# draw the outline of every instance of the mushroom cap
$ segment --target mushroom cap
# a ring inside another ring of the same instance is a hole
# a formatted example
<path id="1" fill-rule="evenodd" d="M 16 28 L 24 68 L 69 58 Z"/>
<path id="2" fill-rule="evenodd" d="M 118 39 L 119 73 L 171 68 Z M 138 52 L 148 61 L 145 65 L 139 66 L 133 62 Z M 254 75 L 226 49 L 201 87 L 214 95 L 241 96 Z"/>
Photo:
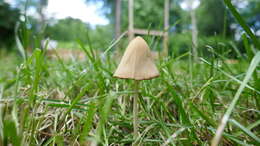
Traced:
<path id="1" fill-rule="evenodd" d="M 142 37 L 138 36 L 130 42 L 121 60 L 119 65 L 114 74 L 114 77 L 126 79 L 142 80 L 146 80 L 154 78 L 159 76 L 159 72 L 156 67 L 149 47 L 145 40 Z"/>

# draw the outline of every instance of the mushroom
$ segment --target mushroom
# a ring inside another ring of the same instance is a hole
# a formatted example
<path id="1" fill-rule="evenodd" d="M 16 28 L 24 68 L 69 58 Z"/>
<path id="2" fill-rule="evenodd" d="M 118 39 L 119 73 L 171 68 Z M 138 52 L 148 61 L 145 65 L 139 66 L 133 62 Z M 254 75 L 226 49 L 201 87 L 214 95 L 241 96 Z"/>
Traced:
<path id="1" fill-rule="evenodd" d="M 139 95 L 139 87 L 138 85 L 140 80 L 149 80 L 155 78 L 159 76 L 159 72 L 156 67 L 153 59 L 152 54 L 148 45 L 146 42 L 142 37 L 138 36 L 129 43 L 117 69 L 116 70 L 114 74 L 114 77 L 124 79 L 131 79 L 135 80 L 135 83 L 134 87 L 135 95 L 133 98 L 133 117 L 134 135 L 134 139 L 137 139 L 138 135 L 138 106 L 137 102 Z"/>

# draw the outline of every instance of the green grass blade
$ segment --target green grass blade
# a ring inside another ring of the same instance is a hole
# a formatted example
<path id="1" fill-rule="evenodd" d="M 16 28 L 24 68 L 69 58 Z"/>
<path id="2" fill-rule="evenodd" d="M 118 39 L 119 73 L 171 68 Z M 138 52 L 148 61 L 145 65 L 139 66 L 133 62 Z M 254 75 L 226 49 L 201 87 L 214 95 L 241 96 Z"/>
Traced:
<path id="1" fill-rule="evenodd" d="M 187 128 L 181 128 L 179 129 L 168 138 L 162 146 L 166 146 L 174 139 Z"/>
<path id="2" fill-rule="evenodd" d="M 82 133 L 80 137 L 80 143 L 83 143 L 85 141 L 85 137 L 88 136 L 89 133 L 91 129 L 92 124 L 96 110 L 96 105 L 93 101 L 93 104 L 92 101 L 89 105 L 88 110 L 87 108 L 86 116 L 83 129 Z"/>
<path id="3" fill-rule="evenodd" d="M 242 37 L 244 46 L 246 50 L 248 60 L 251 60 L 253 58 L 254 54 L 254 52 L 252 51 L 248 41 L 247 35 L 244 33 L 243 32 Z"/>
<path id="4" fill-rule="evenodd" d="M 233 119 L 228 120 L 233 124 L 239 128 L 246 134 L 256 141 L 256 142 L 260 143 L 260 138 L 258 137 L 248 129 L 235 120 Z"/>
<path id="5" fill-rule="evenodd" d="M 238 144 L 242 145 L 243 146 L 253 146 L 251 145 L 250 145 L 244 141 L 243 141 L 232 135 L 225 132 L 223 132 L 223 136 L 224 138 L 229 139 L 237 143 Z M 213 127 L 208 127 L 209 130 L 213 133 L 217 132 L 216 131 L 216 129 L 211 128 Z"/>
<path id="6" fill-rule="evenodd" d="M 224 1 L 226 5 L 229 9 L 238 22 L 245 31 L 250 37 L 253 41 L 254 45 L 259 49 L 259 43 L 256 37 L 249 27 L 246 23 L 244 19 L 241 16 L 233 5 L 232 6 L 231 0 L 224 0 Z"/>
<path id="7" fill-rule="evenodd" d="M 107 49 L 106 48 L 103 54 L 106 55 L 117 43 L 118 45 L 118 43 L 127 33 L 127 31 L 126 31 L 120 35 Z"/>
<path id="8" fill-rule="evenodd" d="M 24 60 L 26 59 L 26 53 L 24 48 L 22 44 L 20 39 L 19 38 L 18 31 L 20 24 L 19 22 L 18 22 L 15 27 L 15 39 L 18 50 L 19 51 L 21 55 Z"/>
<path id="9" fill-rule="evenodd" d="M 210 63 L 206 60 L 202 58 L 200 58 L 200 60 L 207 64 L 211 66 L 225 75 L 231 79 L 235 81 L 240 84 L 242 84 L 242 81 L 241 81 L 235 77 L 231 75 L 223 70 L 219 68 L 214 66 L 214 65 Z M 254 91 L 258 94 L 260 94 L 260 91 L 259 91 L 251 86 L 250 86 L 247 84 L 244 86 L 247 87 L 247 88 L 252 90 L 253 91 Z"/>
<path id="10" fill-rule="evenodd" d="M 38 91 L 41 74 L 42 68 L 43 55 L 42 57 L 42 51 L 38 49 L 37 48 L 34 52 L 32 57 L 35 59 L 34 72 L 34 78 L 33 80 L 31 93 L 30 98 L 30 104 L 34 104 L 36 99 L 36 94 Z"/>
<path id="11" fill-rule="evenodd" d="M 190 103 L 191 106 L 194 110 L 196 112 L 209 124 L 214 127 L 216 126 L 216 125 L 215 121 L 210 118 L 209 116 L 202 112 L 195 106 L 194 105 L 193 103 Z"/>
<path id="12" fill-rule="evenodd" d="M 260 120 L 259 120 L 255 122 L 246 127 L 246 129 L 250 130 L 260 125 Z M 235 134 L 233 135 L 238 136 L 242 134 L 243 133 L 240 131 Z"/>
<path id="13" fill-rule="evenodd" d="M 237 55 L 236 55 L 239 60 L 240 58 L 241 60 L 242 56 L 241 52 L 240 52 L 238 47 L 236 46 L 234 42 L 231 42 L 229 43 L 230 45 L 234 50 L 234 53 L 235 51 Z"/>
<path id="14" fill-rule="evenodd" d="M 251 77 L 255 69 L 259 63 L 260 61 L 260 52 L 257 52 L 257 53 L 252 60 L 248 69 L 245 77 L 242 83 L 236 93 L 232 101 L 223 117 L 219 126 L 218 127 L 217 131 L 212 141 L 212 146 L 217 146 L 221 138 L 226 125 L 228 120 L 230 117 L 232 112 L 235 107 L 236 103 L 238 102 L 239 98 L 247 83 Z"/>
<path id="15" fill-rule="evenodd" d="M 115 98 L 115 93 L 113 92 L 111 92 L 106 98 L 104 102 L 100 101 L 100 109 L 101 107 L 99 114 L 100 112 L 100 119 L 97 126 L 96 131 L 95 138 L 96 136 L 96 142 L 99 143 L 101 142 L 102 138 L 102 134 L 105 127 L 105 124 L 109 116 L 109 115 L 113 101 Z"/>
<path id="16" fill-rule="evenodd" d="M 94 62 L 94 58 L 93 57 L 88 50 L 84 45 L 82 41 L 80 40 L 77 41 L 80 47 L 85 53 L 89 59 L 90 59 L 93 64 Z"/>

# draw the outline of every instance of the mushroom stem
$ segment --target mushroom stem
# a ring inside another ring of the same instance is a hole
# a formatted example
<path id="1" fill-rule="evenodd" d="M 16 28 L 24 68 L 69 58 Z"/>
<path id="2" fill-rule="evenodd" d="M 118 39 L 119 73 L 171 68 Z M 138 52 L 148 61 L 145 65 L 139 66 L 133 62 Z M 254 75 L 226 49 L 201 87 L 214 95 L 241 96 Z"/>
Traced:
<path id="1" fill-rule="evenodd" d="M 134 86 L 134 93 L 135 91 L 133 98 L 133 123 L 134 129 L 134 133 L 133 137 L 134 135 L 134 140 L 136 140 L 138 136 L 138 105 L 137 101 L 138 103 L 139 93 L 139 81 L 136 81 L 135 79 L 134 83 L 135 81 Z"/>

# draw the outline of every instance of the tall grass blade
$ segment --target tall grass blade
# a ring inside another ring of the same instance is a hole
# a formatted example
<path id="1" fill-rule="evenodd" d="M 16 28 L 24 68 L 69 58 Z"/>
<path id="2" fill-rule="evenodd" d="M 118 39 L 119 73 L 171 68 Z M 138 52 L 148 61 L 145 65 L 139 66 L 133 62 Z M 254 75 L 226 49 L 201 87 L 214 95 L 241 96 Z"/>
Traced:
<path id="1" fill-rule="evenodd" d="M 3 108 L 0 102 L 0 145 L 3 145 L 3 137 L 4 139 L 3 130 Z M 4 88 L 2 84 L 0 84 L 0 101 L 3 97 L 3 93 L 4 89 L 3 91 Z"/>
<path id="2" fill-rule="evenodd" d="M 216 124 L 214 120 L 212 119 L 207 115 L 200 110 L 195 106 L 194 105 L 193 103 L 190 103 L 191 106 L 194 110 L 196 112 L 210 125 L 214 127 L 215 125 L 216 127 Z"/>
<path id="3" fill-rule="evenodd" d="M 89 105 L 88 109 L 86 113 L 86 116 L 83 129 L 82 134 L 80 138 L 80 143 L 83 143 L 85 141 L 85 137 L 88 136 L 89 133 L 91 129 L 92 124 L 94 117 L 94 115 L 96 111 L 96 105 L 93 101 L 93 104 L 92 101 Z"/>
<path id="4" fill-rule="evenodd" d="M 166 146 L 170 144 L 169 143 L 181 133 L 187 128 L 181 128 L 178 130 L 169 137 L 162 146 Z"/>
<path id="5" fill-rule="evenodd" d="M 256 37 L 249 27 L 246 23 L 244 19 L 241 16 L 233 5 L 232 6 L 231 0 L 224 0 L 224 1 L 226 5 L 229 9 L 238 22 L 248 35 L 249 35 L 253 42 L 256 48 L 257 46 L 258 50 L 260 46 L 259 47 L 259 43 Z"/>
<path id="6" fill-rule="evenodd" d="M 258 137 L 248 129 L 235 120 L 233 119 L 228 120 L 233 124 L 239 128 L 246 134 L 256 141 L 256 142 L 260 143 L 260 138 Z"/>
<path id="7" fill-rule="evenodd" d="M 250 130 L 260 125 L 260 120 L 259 120 L 255 122 L 246 127 L 246 129 Z M 238 136 L 242 134 L 243 132 L 240 131 L 236 133 L 235 136 Z"/>
<path id="8" fill-rule="evenodd" d="M 109 47 L 105 50 L 103 54 L 105 55 L 118 43 L 127 33 L 127 31 L 126 31 L 120 35 Z"/>
<path id="9" fill-rule="evenodd" d="M 242 37 L 244 46 L 246 50 L 248 60 L 251 60 L 253 57 L 254 55 L 254 51 L 253 53 L 252 49 L 249 44 L 247 36 L 244 32 L 242 35 Z"/>
<path id="10" fill-rule="evenodd" d="M 239 98 L 247 83 L 251 77 L 253 73 L 260 61 L 260 53 L 259 50 L 252 60 L 248 69 L 245 77 L 242 83 L 236 93 L 232 101 L 223 117 L 214 137 L 212 141 L 212 142 L 211 146 L 217 146 L 219 143 L 226 125 L 237 102 L 238 102 Z"/>
<path id="11" fill-rule="evenodd" d="M 106 98 L 104 102 L 100 101 L 100 109 L 101 107 L 99 114 L 100 112 L 100 119 L 97 126 L 96 131 L 96 142 L 99 143 L 101 142 L 102 138 L 102 131 L 105 130 L 105 124 L 109 116 L 109 115 L 113 101 L 115 98 L 115 93 L 113 92 L 111 92 Z"/>
<path id="12" fill-rule="evenodd" d="M 24 60 L 26 59 L 26 53 L 24 48 L 19 38 L 18 32 L 20 24 L 21 23 L 17 22 L 15 28 L 15 39 L 18 50 Z"/>
<path id="13" fill-rule="evenodd" d="M 243 146 L 253 146 L 251 145 L 250 145 L 244 141 L 243 141 L 232 135 L 225 132 L 223 132 L 223 137 L 226 137 L 224 138 L 229 139 L 237 143 L 238 144 L 239 144 Z M 213 127 L 208 127 L 209 130 L 213 133 L 217 132 L 216 131 L 216 129 L 211 128 Z"/>
<path id="14" fill-rule="evenodd" d="M 214 66 L 214 65 L 210 63 L 206 60 L 202 58 L 200 58 L 200 60 L 211 66 L 222 73 L 226 76 L 240 84 L 242 84 L 242 81 L 241 81 L 235 77 L 231 75 L 223 70 L 219 68 Z M 244 86 L 247 87 L 247 88 L 252 90 L 253 91 L 254 91 L 258 94 L 260 94 L 260 91 L 259 91 L 251 86 L 250 86 L 247 84 Z"/>

